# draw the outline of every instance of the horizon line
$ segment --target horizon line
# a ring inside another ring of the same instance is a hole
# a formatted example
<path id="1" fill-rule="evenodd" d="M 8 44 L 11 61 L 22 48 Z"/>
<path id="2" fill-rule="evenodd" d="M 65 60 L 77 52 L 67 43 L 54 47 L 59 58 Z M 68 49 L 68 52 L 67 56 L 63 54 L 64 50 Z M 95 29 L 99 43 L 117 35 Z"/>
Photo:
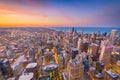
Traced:
<path id="1" fill-rule="evenodd" d="M 72 27 L 70 28 L 75 27 L 83 27 L 81 28 L 88 27 L 96 27 L 107 28 L 111 28 L 115 27 L 116 28 L 120 28 L 119 26 L 0 26 L 0 28 L 54 28 L 67 27 Z"/>

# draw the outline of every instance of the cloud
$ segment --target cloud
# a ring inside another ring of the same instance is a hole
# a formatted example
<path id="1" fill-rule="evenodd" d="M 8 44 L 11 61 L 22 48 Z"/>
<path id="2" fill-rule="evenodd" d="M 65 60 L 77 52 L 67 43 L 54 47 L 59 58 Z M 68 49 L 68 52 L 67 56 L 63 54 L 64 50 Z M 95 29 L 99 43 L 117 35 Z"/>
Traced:
<path id="1" fill-rule="evenodd" d="M 57 17 L 61 17 L 67 20 L 72 20 L 72 18 L 67 14 L 62 11 L 58 10 L 57 8 L 46 5 L 39 1 L 35 0 L 27 0 L 28 2 L 34 4 L 36 6 L 41 7 L 39 8 L 44 8 L 53 12 L 54 14 L 54 12 L 59 16 Z"/>
<path id="2" fill-rule="evenodd" d="M 47 18 L 48 16 L 48 15 L 42 12 L 37 12 L 36 10 L 30 9 L 32 10 L 28 10 L 21 8 L 16 7 L 4 6 L 0 6 L 0 14 L 5 15 L 16 14 L 30 16 L 40 16 L 44 18 Z"/>

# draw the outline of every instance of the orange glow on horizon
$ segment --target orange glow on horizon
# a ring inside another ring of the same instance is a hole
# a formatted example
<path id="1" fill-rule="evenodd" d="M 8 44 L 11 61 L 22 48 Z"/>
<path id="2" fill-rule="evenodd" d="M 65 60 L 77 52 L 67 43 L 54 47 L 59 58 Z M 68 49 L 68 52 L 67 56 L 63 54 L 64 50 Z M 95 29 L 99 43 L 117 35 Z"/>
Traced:
<path id="1" fill-rule="evenodd" d="M 12 7 L 4 6 L 0 6 L 0 25 L 1 27 L 16 26 L 59 26 L 57 25 L 64 26 L 69 25 L 73 22 L 75 21 L 72 21 L 71 23 L 71 20 L 68 20 L 68 17 L 66 21 L 66 17 L 63 13 L 62 16 L 64 17 L 58 16 L 59 15 L 53 13 L 52 15 L 48 13 L 47 14 L 43 12 L 37 12 L 36 10 L 32 9 L 31 10 L 31 11 L 24 9 L 19 9 L 21 8 L 17 9 Z"/>
<path id="2" fill-rule="evenodd" d="M 116 26 L 116 27 L 120 26 L 119 21 L 119 10 L 120 8 L 119 3 L 120 1 L 114 1 L 115 3 L 113 4 L 112 2 L 108 1 L 91 1 L 88 5 L 89 1 L 69 0 L 71 1 L 55 0 L 50 1 L 48 0 L 0 0 L 0 27 L 13 27 L 17 26 L 24 27 L 30 27 L 34 26 L 43 27 L 51 27 L 53 26 L 57 27 L 62 27 L 82 26 L 88 26 L 86 27 L 95 26 L 111 26 L 112 27 Z M 107 3 L 109 4 L 106 4 Z M 93 5 L 94 4 L 96 5 Z"/>
<path id="3" fill-rule="evenodd" d="M 31 10 L 26 10 L 26 8 L 22 9 L 24 8 L 18 8 L 6 6 L 0 6 L 0 27 L 9 27 L 13 26 L 11 27 L 17 26 L 15 27 L 19 26 L 22 27 L 27 26 L 31 27 L 32 26 L 49 26 L 47 27 L 52 26 L 72 26 L 70 25 L 76 26 L 80 25 L 81 22 L 83 26 L 86 22 L 89 23 L 93 20 L 89 19 L 91 20 L 87 19 L 84 19 L 77 17 L 77 19 L 75 18 L 71 18 L 66 15 L 63 13 L 57 10 L 51 8 L 47 8 L 53 11 L 52 15 L 51 13 L 47 13 L 40 11 L 36 11 L 36 10 L 31 8 Z"/>

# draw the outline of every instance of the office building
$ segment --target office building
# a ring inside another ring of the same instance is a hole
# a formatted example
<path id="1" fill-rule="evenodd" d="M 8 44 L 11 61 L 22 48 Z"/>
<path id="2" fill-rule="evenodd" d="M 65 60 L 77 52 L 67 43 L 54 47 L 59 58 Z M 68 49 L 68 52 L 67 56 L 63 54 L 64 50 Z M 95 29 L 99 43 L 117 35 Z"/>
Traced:
<path id="1" fill-rule="evenodd" d="M 94 43 L 92 43 L 92 54 L 94 55 L 98 52 L 99 48 L 99 45 L 98 45 Z"/>
<path id="2" fill-rule="evenodd" d="M 111 54 L 113 49 L 113 46 L 104 46 L 103 44 L 99 58 L 99 61 L 103 62 L 105 65 L 109 63 L 110 63 Z"/>
<path id="3" fill-rule="evenodd" d="M 86 36 L 83 38 L 82 49 L 81 51 L 86 52 L 88 52 L 89 42 L 87 36 Z"/>
<path id="4" fill-rule="evenodd" d="M 111 45 L 113 45 L 115 40 L 117 30 L 112 30 L 110 36 L 110 41 Z"/>
<path id="5" fill-rule="evenodd" d="M 79 36 L 77 46 L 78 50 L 81 50 L 82 40 Z"/>
<path id="6" fill-rule="evenodd" d="M 54 61 L 53 54 L 52 52 L 45 52 L 44 54 L 43 63 L 46 64 L 50 63 L 50 62 Z"/>
<path id="7" fill-rule="evenodd" d="M 50 80 L 60 80 L 59 74 L 58 71 L 58 65 L 54 63 L 49 63 L 51 64 L 45 64 L 47 65 L 43 66 L 43 71 L 46 72 L 47 75 L 50 75 Z"/>
<path id="8" fill-rule="evenodd" d="M 84 71 L 84 67 L 83 64 L 75 59 L 71 59 L 68 64 L 67 67 L 67 79 L 70 80 L 82 80 L 83 75 Z"/>
<path id="9" fill-rule="evenodd" d="M 74 59 L 75 59 L 76 56 L 79 52 L 77 48 L 71 48 L 71 58 Z"/>
<path id="10" fill-rule="evenodd" d="M 38 69 L 37 71 L 38 67 L 38 64 L 36 63 L 29 63 L 26 67 L 26 71 L 23 73 L 30 73 L 30 72 L 34 73 L 34 78 L 37 79 L 38 75 Z"/>
<path id="11" fill-rule="evenodd" d="M 60 52 L 63 54 L 64 62 L 64 66 L 67 67 L 67 65 L 70 59 L 71 59 L 70 54 L 65 52 L 65 51 Z"/>
<path id="12" fill-rule="evenodd" d="M 20 76 L 18 80 L 36 80 L 34 77 L 34 73 L 30 72 L 31 73 L 25 73 Z"/>
<path id="13" fill-rule="evenodd" d="M 0 60 L 0 71 L 3 76 L 5 76 L 10 77 L 13 73 L 13 71 L 10 65 L 10 62 L 7 60 Z"/>
<path id="14" fill-rule="evenodd" d="M 59 56 L 58 54 L 58 59 L 59 63 L 58 61 L 59 67 L 61 70 L 64 69 L 64 59 L 62 54 L 60 54 Z"/>

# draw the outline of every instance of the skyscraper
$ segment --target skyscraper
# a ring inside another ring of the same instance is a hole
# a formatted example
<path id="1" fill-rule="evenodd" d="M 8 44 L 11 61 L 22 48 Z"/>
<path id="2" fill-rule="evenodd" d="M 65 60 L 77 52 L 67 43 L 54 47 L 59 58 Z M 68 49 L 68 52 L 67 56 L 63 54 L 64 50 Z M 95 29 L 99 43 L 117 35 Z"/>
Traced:
<path id="1" fill-rule="evenodd" d="M 99 61 L 105 62 L 103 63 L 106 64 L 110 62 L 110 59 L 113 48 L 113 46 L 107 46 L 103 45 L 102 48 L 99 59 Z"/>
<path id="2" fill-rule="evenodd" d="M 98 51 L 99 47 L 100 46 L 94 43 L 92 45 L 92 54 L 94 54 L 95 55 Z"/>
<path id="3" fill-rule="evenodd" d="M 110 40 L 110 44 L 112 44 L 113 46 L 114 43 L 117 30 L 113 30 L 111 31 Z"/>
<path id="4" fill-rule="evenodd" d="M 12 75 L 13 71 L 10 65 L 10 62 L 7 60 L 0 60 L 0 73 L 1 71 L 3 76 L 7 76 L 7 77 Z"/>
<path id="5" fill-rule="evenodd" d="M 89 51 L 88 50 L 89 42 L 87 34 L 83 39 L 82 47 L 82 51 L 85 52 Z"/>
<path id="6" fill-rule="evenodd" d="M 81 50 L 82 41 L 80 37 L 81 36 L 78 36 L 78 40 L 77 45 L 78 50 Z"/>
<path id="7" fill-rule="evenodd" d="M 77 48 L 71 48 L 71 55 L 72 59 L 75 59 L 76 55 L 80 53 L 79 52 Z"/>
<path id="8" fill-rule="evenodd" d="M 68 64 L 67 67 L 67 76 L 68 80 L 82 80 L 82 77 L 84 72 L 84 68 L 83 64 L 75 59 L 71 59 Z"/>

